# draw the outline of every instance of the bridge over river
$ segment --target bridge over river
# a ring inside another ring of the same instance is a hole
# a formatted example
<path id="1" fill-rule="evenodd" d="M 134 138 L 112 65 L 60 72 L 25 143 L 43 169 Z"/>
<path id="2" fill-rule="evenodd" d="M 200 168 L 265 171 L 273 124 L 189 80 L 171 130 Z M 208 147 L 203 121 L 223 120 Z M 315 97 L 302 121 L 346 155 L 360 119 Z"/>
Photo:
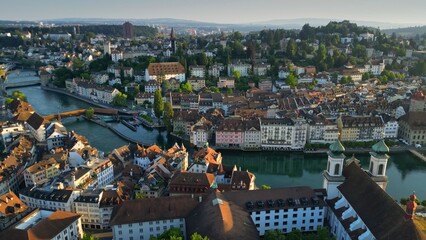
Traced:
<path id="1" fill-rule="evenodd" d="M 54 119 L 58 120 L 61 119 L 71 117 L 75 117 L 85 115 L 87 109 L 78 109 L 80 110 L 75 110 L 61 113 L 44 116 L 45 119 L 50 121 Z M 93 108 L 92 108 L 94 110 L 94 114 L 103 115 L 109 115 L 118 116 L 118 110 L 114 109 Z"/>

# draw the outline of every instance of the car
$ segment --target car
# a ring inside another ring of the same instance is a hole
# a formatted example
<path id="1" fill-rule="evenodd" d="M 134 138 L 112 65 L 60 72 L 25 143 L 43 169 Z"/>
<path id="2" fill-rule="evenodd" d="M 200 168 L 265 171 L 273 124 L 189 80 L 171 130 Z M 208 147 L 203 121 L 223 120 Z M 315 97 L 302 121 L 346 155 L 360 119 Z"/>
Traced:
<path id="1" fill-rule="evenodd" d="M 421 148 L 422 146 L 419 144 L 415 144 L 416 149 L 417 148 Z"/>

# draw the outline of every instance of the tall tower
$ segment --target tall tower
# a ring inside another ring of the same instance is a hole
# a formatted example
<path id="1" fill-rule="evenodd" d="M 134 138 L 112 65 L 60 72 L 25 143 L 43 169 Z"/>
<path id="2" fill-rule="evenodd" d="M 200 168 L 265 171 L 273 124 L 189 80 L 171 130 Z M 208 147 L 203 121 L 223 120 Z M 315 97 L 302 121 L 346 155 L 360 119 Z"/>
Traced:
<path id="1" fill-rule="evenodd" d="M 111 55 L 111 44 L 108 40 L 107 42 L 105 42 L 103 46 L 104 46 L 104 54 L 108 54 Z"/>
<path id="2" fill-rule="evenodd" d="M 129 22 L 125 22 L 123 25 L 123 38 L 130 39 L 132 39 L 134 37 L 133 24 L 132 24 Z"/>
<path id="3" fill-rule="evenodd" d="M 176 36 L 174 30 L 174 28 L 172 27 L 170 35 L 171 48 L 174 55 L 176 52 Z"/>
<path id="4" fill-rule="evenodd" d="M 323 188 L 325 188 L 327 192 L 327 198 L 332 199 L 338 196 L 338 192 L 337 187 L 342 184 L 345 179 L 342 173 L 345 156 L 343 153 L 345 149 L 341 142 L 337 139 L 334 143 L 329 146 L 327 168 L 323 174 L 324 179 L 323 182 Z"/>
<path id="5" fill-rule="evenodd" d="M 380 141 L 372 146 L 372 152 L 370 152 L 370 160 L 369 171 L 368 171 L 374 181 L 384 190 L 386 189 L 387 181 L 386 170 L 389 157 L 390 156 L 386 154 L 389 152 L 389 148 L 383 140 Z"/>

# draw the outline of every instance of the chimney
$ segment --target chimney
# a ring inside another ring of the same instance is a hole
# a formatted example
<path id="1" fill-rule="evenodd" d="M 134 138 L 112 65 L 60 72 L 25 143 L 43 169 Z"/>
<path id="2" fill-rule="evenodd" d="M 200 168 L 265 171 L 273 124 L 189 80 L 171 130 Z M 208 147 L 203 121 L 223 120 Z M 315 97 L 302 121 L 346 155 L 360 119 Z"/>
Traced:
<path id="1" fill-rule="evenodd" d="M 202 196 L 199 196 L 199 203 L 203 202 L 202 201 Z"/>

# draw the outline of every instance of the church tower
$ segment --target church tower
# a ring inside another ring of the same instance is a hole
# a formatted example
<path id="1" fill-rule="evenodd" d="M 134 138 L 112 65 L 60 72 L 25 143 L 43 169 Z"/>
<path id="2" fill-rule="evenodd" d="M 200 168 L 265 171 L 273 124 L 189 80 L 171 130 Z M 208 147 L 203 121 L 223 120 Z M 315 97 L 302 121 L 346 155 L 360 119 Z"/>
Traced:
<path id="1" fill-rule="evenodd" d="M 371 176 L 374 181 L 384 190 L 386 190 L 387 180 L 386 171 L 388 159 L 391 158 L 386 154 L 389 152 L 389 148 L 383 140 L 380 141 L 372 146 L 372 152 L 370 152 L 370 163 L 368 172 Z"/>
<path id="2" fill-rule="evenodd" d="M 324 179 L 323 184 L 323 188 L 325 188 L 327 192 L 327 198 L 332 199 L 338 196 L 338 192 L 337 187 L 346 179 L 342 175 L 343 167 L 345 156 L 343 153 L 345 149 L 341 142 L 337 139 L 334 143 L 329 146 L 327 168 L 323 174 Z"/>
<path id="3" fill-rule="evenodd" d="M 174 55 L 176 52 L 176 36 L 174 30 L 174 28 L 172 27 L 170 35 L 171 49 Z"/>

